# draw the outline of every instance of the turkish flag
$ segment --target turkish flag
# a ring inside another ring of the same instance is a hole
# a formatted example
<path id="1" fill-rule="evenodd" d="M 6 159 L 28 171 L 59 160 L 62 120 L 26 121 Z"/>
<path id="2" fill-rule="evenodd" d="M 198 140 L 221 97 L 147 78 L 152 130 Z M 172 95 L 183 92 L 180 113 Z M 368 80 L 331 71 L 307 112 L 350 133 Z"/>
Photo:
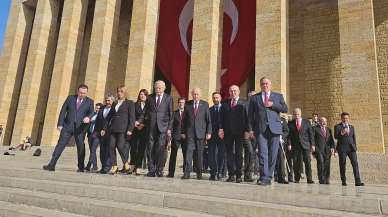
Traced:
<path id="1" fill-rule="evenodd" d="M 221 75 L 221 91 L 224 96 L 228 96 L 228 88 L 232 85 L 236 85 L 241 86 L 248 77 L 250 72 L 254 71 L 255 62 L 256 12 L 256 0 L 224 0 L 224 9 L 223 38 Z"/>
<path id="2" fill-rule="evenodd" d="M 194 5 L 194 0 L 160 0 L 160 9 L 158 31 L 157 49 L 156 58 L 156 64 L 162 72 L 165 77 L 174 85 L 181 96 L 187 97 L 188 93 L 190 62 L 191 43 L 192 35 L 192 24 Z"/>

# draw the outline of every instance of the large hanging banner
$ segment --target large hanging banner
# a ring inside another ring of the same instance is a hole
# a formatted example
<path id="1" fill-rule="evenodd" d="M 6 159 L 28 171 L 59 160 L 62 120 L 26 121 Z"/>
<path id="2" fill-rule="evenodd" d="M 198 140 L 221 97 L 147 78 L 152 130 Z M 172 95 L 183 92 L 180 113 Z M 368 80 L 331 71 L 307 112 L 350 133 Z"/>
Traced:
<path id="1" fill-rule="evenodd" d="M 188 96 L 188 90 L 190 71 L 190 62 L 192 31 L 192 24 L 194 9 L 194 0 L 160 0 L 160 9 L 157 48 L 156 63 L 166 78 L 174 85 L 181 96 Z M 221 91 L 225 94 L 230 85 L 235 84 L 240 86 L 247 78 L 250 72 L 254 70 L 255 40 L 256 6 L 255 0 L 224 0 L 223 46 L 222 49 L 222 58 Z"/>

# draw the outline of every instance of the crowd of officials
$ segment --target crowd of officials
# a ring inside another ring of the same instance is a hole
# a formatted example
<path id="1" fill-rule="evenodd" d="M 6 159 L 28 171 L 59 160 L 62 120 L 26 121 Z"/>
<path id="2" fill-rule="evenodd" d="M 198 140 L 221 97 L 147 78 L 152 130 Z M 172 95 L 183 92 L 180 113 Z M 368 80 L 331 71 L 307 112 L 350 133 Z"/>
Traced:
<path id="1" fill-rule="evenodd" d="M 154 83 L 154 93 L 150 95 L 146 89 L 140 90 L 136 102 L 127 99 L 125 86 L 118 87 L 116 95 L 107 95 L 102 103 L 94 104 L 93 100 L 87 97 L 88 87 L 83 84 L 79 86 L 77 95 L 68 96 L 61 109 L 57 126 L 60 133 L 59 139 L 48 164 L 42 168 L 54 172 L 58 159 L 73 136 L 77 147 L 78 165 L 78 172 L 90 171 L 105 174 L 113 174 L 120 173 L 140 175 L 145 161 L 147 166 L 147 177 L 174 177 L 177 161 L 178 150 L 182 149 L 183 161 L 183 179 L 189 179 L 192 172 L 196 173 L 196 179 L 202 179 L 202 174 L 209 166 L 210 180 L 224 180 L 228 182 L 253 182 L 253 174 L 258 173 L 257 185 L 270 185 L 273 180 L 285 184 L 292 182 L 298 183 L 305 176 L 309 184 L 314 183 L 311 168 L 311 155 L 316 159 L 319 184 L 330 184 L 330 157 L 338 155 L 342 185 L 347 185 L 345 176 L 346 158 L 350 159 L 353 170 L 356 186 L 363 186 L 359 172 L 357 158 L 357 145 L 354 127 L 350 123 L 350 115 L 344 111 L 341 115 L 341 122 L 335 126 L 333 131 L 327 127 L 327 118 L 314 115 L 313 120 L 303 119 L 301 108 L 295 108 L 292 115 L 287 115 L 288 109 L 282 94 L 271 91 L 271 81 L 265 77 L 260 80 L 261 93 L 249 93 L 248 100 L 241 99 L 239 87 L 235 85 L 230 86 L 228 99 L 223 99 L 219 91 L 212 94 L 213 106 L 209 107 L 208 102 L 201 99 L 201 91 L 199 87 L 191 90 L 191 101 L 180 97 L 177 102 L 177 109 L 173 111 L 173 98 L 165 92 L 166 86 L 164 82 L 159 80 Z M 85 167 L 85 146 L 84 141 L 87 134 L 90 153 L 89 161 Z M 167 149 L 171 150 L 167 174 L 163 174 L 168 154 Z M 97 166 L 97 147 L 100 147 L 100 155 L 101 169 Z M 118 152 L 123 166 L 118 169 L 116 152 Z"/>

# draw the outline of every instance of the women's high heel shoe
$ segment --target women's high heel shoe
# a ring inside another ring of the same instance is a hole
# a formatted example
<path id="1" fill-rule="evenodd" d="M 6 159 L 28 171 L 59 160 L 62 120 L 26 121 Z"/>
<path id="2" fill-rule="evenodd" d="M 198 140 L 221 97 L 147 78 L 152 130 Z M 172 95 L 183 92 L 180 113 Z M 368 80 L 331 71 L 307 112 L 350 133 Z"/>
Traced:
<path id="1" fill-rule="evenodd" d="M 117 173 L 118 171 L 118 167 L 116 166 L 112 166 L 111 171 L 110 169 L 109 174 L 113 175 Z"/>

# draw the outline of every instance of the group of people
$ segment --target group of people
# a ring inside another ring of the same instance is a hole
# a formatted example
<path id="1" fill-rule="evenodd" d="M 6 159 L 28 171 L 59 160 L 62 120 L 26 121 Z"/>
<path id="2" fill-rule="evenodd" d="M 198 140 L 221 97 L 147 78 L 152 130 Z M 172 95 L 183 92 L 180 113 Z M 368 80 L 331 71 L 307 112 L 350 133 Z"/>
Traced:
<path id="1" fill-rule="evenodd" d="M 311 152 L 317 159 L 319 184 L 329 184 L 330 172 L 330 158 L 338 151 L 342 184 L 346 185 L 345 169 L 346 157 L 350 158 L 357 186 L 363 186 L 358 170 L 354 127 L 349 124 L 349 113 L 341 113 L 342 122 L 336 126 L 333 134 L 324 117 L 320 117 L 318 122 L 312 124 L 309 120 L 301 118 L 301 108 L 294 109 L 292 121 L 287 118 L 288 108 L 281 93 L 271 92 L 271 81 L 264 77 L 260 80 L 261 92 L 249 95 L 248 100 L 241 99 L 238 85 L 230 85 L 228 98 L 224 100 L 219 92 L 212 93 L 213 106 L 209 107 L 208 102 L 201 99 L 201 91 L 199 87 L 191 90 L 192 99 L 188 101 L 184 98 L 179 98 L 177 109 L 173 111 L 173 98 L 165 92 L 166 86 L 164 82 L 159 80 L 154 83 L 154 93 L 149 95 L 147 90 L 140 89 L 136 103 L 127 99 L 125 86 L 118 87 L 116 96 L 106 95 L 104 103 L 95 104 L 87 95 L 88 87 L 83 84 L 79 86 L 77 95 L 69 96 L 63 104 L 58 121 L 59 139 L 49 163 L 43 166 L 45 170 L 54 171 L 58 160 L 71 137 L 75 138 L 77 149 L 79 172 L 88 171 L 113 174 L 119 172 L 139 175 L 143 160 L 147 162 L 148 172 L 147 177 L 162 177 L 167 155 L 166 148 L 171 148 L 167 177 L 174 177 L 178 151 L 181 147 L 183 158 L 183 179 L 189 179 L 192 172 L 196 173 L 196 179 L 202 179 L 204 160 L 206 160 L 210 168 L 210 180 L 220 180 L 226 178 L 226 182 L 253 182 L 252 174 L 257 161 L 259 165 L 259 177 L 257 185 L 270 185 L 274 176 L 277 183 L 299 182 L 305 164 L 306 183 L 313 183 L 311 169 Z M 89 160 L 85 168 L 85 148 L 84 141 L 87 133 L 90 152 Z M 101 170 L 98 170 L 96 152 L 98 145 L 100 149 Z M 116 149 L 124 166 L 119 170 L 117 162 Z M 204 147 L 208 147 L 208 159 L 204 159 Z M 338 140 L 335 148 L 334 137 Z"/>

